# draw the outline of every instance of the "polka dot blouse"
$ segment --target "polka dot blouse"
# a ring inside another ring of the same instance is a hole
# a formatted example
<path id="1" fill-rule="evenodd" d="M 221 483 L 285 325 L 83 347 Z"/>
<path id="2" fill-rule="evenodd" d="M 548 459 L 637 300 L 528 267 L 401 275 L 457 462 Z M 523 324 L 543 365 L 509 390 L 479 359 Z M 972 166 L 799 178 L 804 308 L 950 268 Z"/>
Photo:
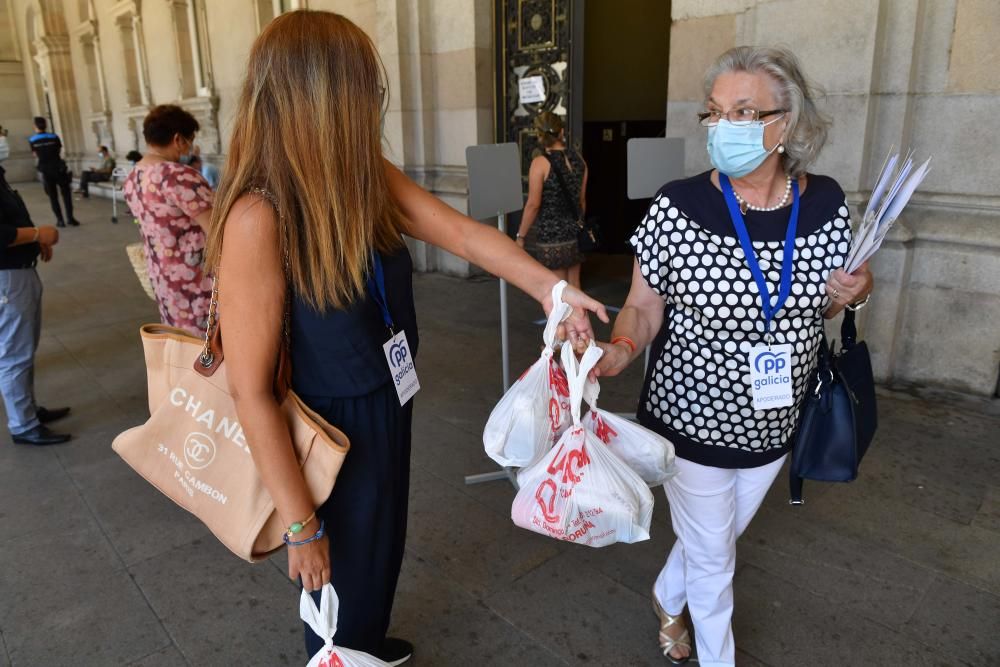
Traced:
<path id="1" fill-rule="evenodd" d="M 757 467 L 775 460 L 788 451 L 797 424 L 799 410 L 822 338 L 823 313 L 830 303 L 824 288 L 829 273 L 845 264 L 850 244 L 850 218 L 842 189 L 829 177 L 810 175 L 801 198 L 790 295 L 771 323 L 775 342 L 791 344 L 795 406 L 768 410 L 753 410 L 747 359 L 750 347 L 763 341 L 765 328 L 759 293 L 734 230 L 724 198 L 706 173 L 663 186 L 631 239 L 642 275 L 667 304 L 662 328 L 655 343 L 639 407 L 639 422 L 673 441 L 678 456 L 705 465 L 727 468 Z M 777 294 L 783 255 L 783 244 L 791 206 L 772 212 L 750 211 L 744 218 L 772 298 Z"/>

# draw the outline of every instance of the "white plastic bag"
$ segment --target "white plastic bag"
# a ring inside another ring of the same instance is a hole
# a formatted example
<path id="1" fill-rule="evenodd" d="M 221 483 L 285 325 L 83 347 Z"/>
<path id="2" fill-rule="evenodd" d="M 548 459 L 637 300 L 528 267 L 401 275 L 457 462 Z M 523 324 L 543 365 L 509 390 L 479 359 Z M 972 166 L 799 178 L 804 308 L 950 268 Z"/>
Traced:
<path id="1" fill-rule="evenodd" d="M 524 467 L 536 461 L 548 451 L 570 424 L 569 393 L 565 374 L 552 354 L 557 345 L 556 335 L 559 324 L 571 313 L 572 307 L 562 301 L 561 297 L 567 282 L 561 281 L 554 286 L 552 293 L 553 308 L 549 315 L 543 336 L 545 346 L 541 356 L 509 389 L 495 407 L 486 424 L 483 435 L 484 447 L 487 455 L 501 466 Z"/>
<path id="2" fill-rule="evenodd" d="M 339 599 L 332 585 L 328 583 L 322 588 L 320 609 L 318 609 L 310 594 L 303 589 L 300 600 L 300 616 L 318 636 L 324 639 L 326 645 L 310 659 L 307 667 L 388 667 L 388 663 L 382 661 L 366 653 L 350 649 L 334 646 L 332 639 L 336 632 L 339 607 Z"/>
<path id="3" fill-rule="evenodd" d="M 568 377 L 573 425 L 563 434 L 554 448 L 535 464 L 520 471 L 518 477 L 520 488 L 513 502 L 511 515 L 515 525 L 558 539 L 599 547 L 619 542 L 632 543 L 648 539 L 653 507 L 653 497 L 646 483 L 610 451 L 595 434 L 581 426 L 580 411 L 583 391 L 588 375 L 603 352 L 592 343 L 578 364 L 571 346 L 564 346 L 562 353 L 563 366 Z"/>
<path id="4" fill-rule="evenodd" d="M 664 437 L 634 422 L 598 408 L 597 404 L 600 388 L 598 383 L 588 381 L 584 390 L 584 397 L 590 409 L 583 421 L 586 428 L 597 436 L 616 455 L 650 486 L 661 485 L 676 474 L 674 446 Z"/>

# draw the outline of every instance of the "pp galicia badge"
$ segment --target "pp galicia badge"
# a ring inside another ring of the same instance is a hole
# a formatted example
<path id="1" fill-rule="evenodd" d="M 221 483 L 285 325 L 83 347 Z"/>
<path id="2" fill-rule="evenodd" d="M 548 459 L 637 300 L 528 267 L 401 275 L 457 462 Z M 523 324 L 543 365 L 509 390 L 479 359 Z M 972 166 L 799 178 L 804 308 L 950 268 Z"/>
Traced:
<path id="1" fill-rule="evenodd" d="M 749 357 L 750 375 L 750 383 L 753 400 L 753 408 L 758 411 L 792 406 L 794 404 L 791 368 L 792 345 L 787 344 L 773 345 L 759 344 L 751 348 Z"/>
<path id="2" fill-rule="evenodd" d="M 378 253 L 373 253 L 372 260 L 373 270 L 368 279 L 368 286 L 370 295 L 380 309 L 385 326 L 391 334 L 391 338 L 383 346 L 391 377 L 401 405 L 405 405 L 420 389 L 412 354 L 404 331 L 396 333 L 392 316 L 389 310 L 385 286 L 384 269 L 381 257 Z"/>
<path id="3" fill-rule="evenodd" d="M 392 378 L 401 405 L 405 405 L 420 389 L 414 363 L 405 332 L 401 331 L 383 345 Z"/>

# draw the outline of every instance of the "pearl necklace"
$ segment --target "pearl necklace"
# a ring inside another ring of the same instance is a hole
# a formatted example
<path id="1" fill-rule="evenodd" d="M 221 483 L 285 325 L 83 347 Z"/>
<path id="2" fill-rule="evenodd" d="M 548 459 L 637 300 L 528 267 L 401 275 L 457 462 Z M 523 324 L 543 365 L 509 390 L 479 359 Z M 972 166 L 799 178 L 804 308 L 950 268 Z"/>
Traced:
<path id="1" fill-rule="evenodd" d="M 735 197 L 740 205 L 740 209 L 743 214 L 746 214 L 748 210 L 766 212 L 778 210 L 786 205 L 790 197 L 792 185 L 792 177 L 786 174 L 786 185 L 784 193 L 780 201 L 775 206 L 769 207 L 764 207 L 756 206 L 751 204 L 741 197 L 739 193 L 733 190 Z"/>

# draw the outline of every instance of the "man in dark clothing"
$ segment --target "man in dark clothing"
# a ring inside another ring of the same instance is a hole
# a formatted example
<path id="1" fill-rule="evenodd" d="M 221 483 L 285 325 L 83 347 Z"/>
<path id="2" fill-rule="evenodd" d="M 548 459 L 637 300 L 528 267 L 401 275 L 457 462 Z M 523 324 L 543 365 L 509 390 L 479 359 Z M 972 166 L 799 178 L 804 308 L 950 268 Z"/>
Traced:
<path id="1" fill-rule="evenodd" d="M 34 394 L 34 359 L 40 336 L 42 287 L 35 268 L 38 258 L 48 262 L 52 256 L 52 248 L 58 241 L 58 230 L 52 226 L 34 227 L 25 204 L 18 194 L 6 181 L 4 168 L 0 167 L 0 391 L 6 410 L 9 429 L 15 444 L 46 445 L 67 442 L 71 435 L 52 432 L 44 424 L 65 417 L 70 408 L 47 409 L 36 405 Z"/>
<path id="2" fill-rule="evenodd" d="M 116 166 L 116 161 L 111 156 L 108 147 L 101 144 L 98 155 L 101 160 L 101 165 L 97 168 L 91 168 L 82 172 L 80 178 L 78 194 L 81 194 L 85 198 L 89 198 L 89 183 L 95 183 L 109 181 Z"/>
<path id="3" fill-rule="evenodd" d="M 28 140 L 37 160 L 36 168 L 41 176 L 43 185 L 57 220 L 57 227 L 66 226 L 59 204 L 57 190 L 61 193 L 66 212 L 66 219 L 72 227 L 80 224 L 73 216 L 73 204 L 70 184 L 71 176 L 67 165 L 61 156 L 62 146 L 60 138 L 55 134 L 46 131 L 47 121 L 42 117 L 35 117 L 34 122 L 37 132 Z"/>

